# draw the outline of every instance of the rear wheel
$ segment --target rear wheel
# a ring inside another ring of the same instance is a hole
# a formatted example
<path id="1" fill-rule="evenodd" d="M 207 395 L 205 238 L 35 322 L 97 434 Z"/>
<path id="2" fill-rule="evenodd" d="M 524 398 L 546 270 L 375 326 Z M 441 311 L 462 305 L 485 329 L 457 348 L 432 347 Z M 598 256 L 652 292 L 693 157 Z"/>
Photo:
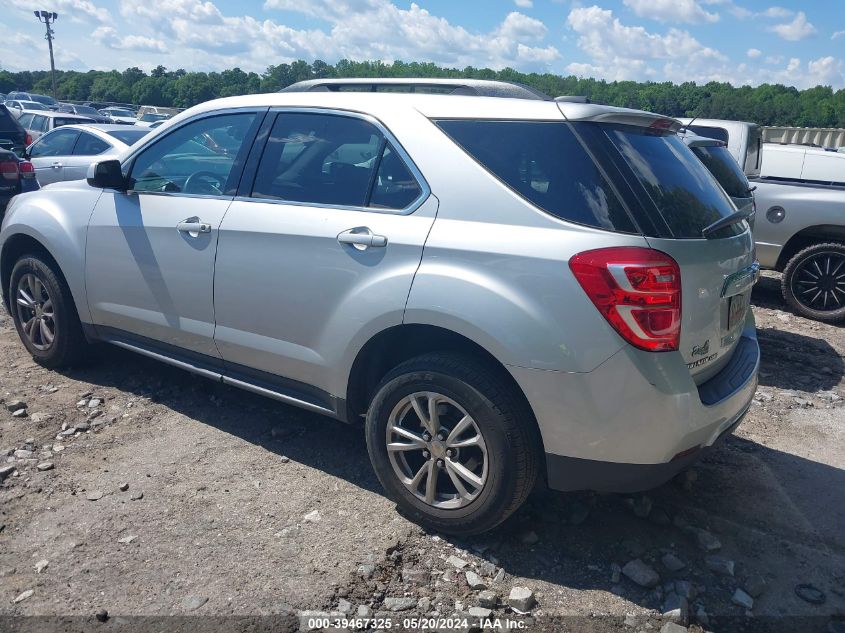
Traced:
<path id="1" fill-rule="evenodd" d="M 10 294 L 12 317 L 19 335 L 24 345 L 37 362 L 49 368 L 58 368 L 74 364 L 82 359 L 86 346 L 86 342 L 69 288 L 52 263 L 37 255 L 25 255 L 18 260 L 12 271 L 9 290 Z"/>
<path id="2" fill-rule="evenodd" d="M 443 353 L 431 353 L 405 362 L 389 373 L 378 387 L 367 416 L 366 426 L 368 449 L 376 474 L 390 497 L 413 520 L 439 531 L 455 534 L 471 534 L 486 531 L 501 523 L 523 503 L 535 484 L 540 456 L 538 433 L 533 416 L 521 396 L 497 369 L 466 356 Z"/>
<path id="3" fill-rule="evenodd" d="M 845 319 L 845 245 L 837 243 L 826 243 L 811 246 L 800 251 L 791 258 L 784 271 L 782 283 L 782 292 L 786 302 L 796 314 L 812 319 L 827 322 L 835 322 Z"/>

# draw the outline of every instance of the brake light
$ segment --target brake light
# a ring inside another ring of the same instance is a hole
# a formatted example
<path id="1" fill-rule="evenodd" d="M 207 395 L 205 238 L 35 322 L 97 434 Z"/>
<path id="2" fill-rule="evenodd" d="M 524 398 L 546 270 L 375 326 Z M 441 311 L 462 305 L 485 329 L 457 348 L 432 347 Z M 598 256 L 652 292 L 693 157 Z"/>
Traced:
<path id="1" fill-rule="evenodd" d="M 592 302 L 615 330 L 631 345 L 647 351 L 673 351 L 679 348 L 681 317 L 681 279 L 678 264 L 667 254 L 651 249 L 636 247 L 616 247 L 583 252 L 571 257 L 569 264 L 576 278 Z"/>
<path id="2" fill-rule="evenodd" d="M 19 170 L 17 161 L 0 161 L 0 175 L 5 180 L 19 180 Z"/>
<path id="3" fill-rule="evenodd" d="M 36 173 L 34 165 L 28 161 L 21 161 L 19 165 L 20 174 L 22 178 L 36 178 Z"/>
<path id="4" fill-rule="evenodd" d="M 25 144 L 27 147 L 33 143 L 33 140 L 30 134 L 28 133 L 26 133 L 25 140 Z"/>

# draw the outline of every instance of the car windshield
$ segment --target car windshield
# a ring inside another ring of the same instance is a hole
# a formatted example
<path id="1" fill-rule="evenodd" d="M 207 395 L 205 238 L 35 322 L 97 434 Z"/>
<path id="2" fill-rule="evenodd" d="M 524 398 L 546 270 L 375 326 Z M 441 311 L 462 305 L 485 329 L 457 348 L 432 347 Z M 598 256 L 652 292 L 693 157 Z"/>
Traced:
<path id="1" fill-rule="evenodd" d="M 92 115 L 96 116 L 100 114 L 93 108 L 86 106 L 74 106 L 75 111 L 77 114 Z"/>
<path id="2" fill-rule="evenodd" d="M 725 146 L 697 146 L 691 148 L 693 152 L 703 163 L 729 195 L 734 198 L 747 198 L 751 197 L 749 185 L 746 176 Z"/>
<path id="3" fill-rule="evenodd" d="M 113 130 L 108 132 L 109 135 L 129 146 L 133 145 L 149 133 L 147 130 L 125 129 L 127 130 Z"/>
<path id="4" fill-rule="evenodd" d="M 20 103 L 24 110 L 49 110 L 46 106 L 38 102 L 32 101 L 21 101 Z"/>
<path id="5" fill-rule="evenodd" d="M 114 116 L 123 117 L 134 118 L 134 115 L 131 111 L 119 109 L 108 109 L 104 111 L 109 115 Z"/>
<path id="6" fill-rule="evenodd" d="M 32 100 L 45 105 L 50 106 L 56 105 L 58 103 L 52 97 L 41 95 L 30 95 Z"/>
<path id="7" fill-rule="evenodd" d="M 161 114 L 147 113 L 142 116 L 139 120 L 143 122 L 151 122 L 164 120 L 170 117 L 169 115 Z"/>
<path id="8" fill-rule="evenodd" d="M 85 123 L 89 123 L 93 122 L 93 120 L 81 117 L 73 118 L 55 117 L 53 127 L 55 128 L 63 126 L 70 125 Z"/>

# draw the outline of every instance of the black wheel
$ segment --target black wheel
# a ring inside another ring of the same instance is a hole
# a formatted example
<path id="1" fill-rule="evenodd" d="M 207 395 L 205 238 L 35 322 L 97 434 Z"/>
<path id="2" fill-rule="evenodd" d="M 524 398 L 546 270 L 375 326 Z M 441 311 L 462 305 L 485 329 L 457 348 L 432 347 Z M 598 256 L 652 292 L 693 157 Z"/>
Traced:
<path id="1" fill-rule="evenodd" d="M 25 255 L 18 260 L 12 271 L 9 290 L 12 317 L 21 340 L 37 362 L 49 368 L 58 368 L 71 365 L 81 360 L 87 345 L 70 291 L 65 282 L 54 268 L 54 264 L 37 255 Z"/>
<path id="2" fill-rule="evenodd" d="M 498 369 L 466 356 L 446 353 L 431 353 L 406 361 L 391 371 L 378 386 L 366 418 L 367 446 L 376 474 L 390 497 L 404 513 L 417 522 L 444 533 L 468 535 L 489 530 L 505 520 L 523 503 L 535 484 L 541 456 L 539 433 L 532 413 L 525 402 Z"/>
<path id="3" fill-rule="evenodd" d="M 845 245 L 837 243 L 826 243 L 811 246 L 800 251 L 791 258 L 784 271 L 782 283 L 782 292 L 786 302 L 796 314 L 812 319 L 827 322 L 835 322 L 845 319 Z"/>

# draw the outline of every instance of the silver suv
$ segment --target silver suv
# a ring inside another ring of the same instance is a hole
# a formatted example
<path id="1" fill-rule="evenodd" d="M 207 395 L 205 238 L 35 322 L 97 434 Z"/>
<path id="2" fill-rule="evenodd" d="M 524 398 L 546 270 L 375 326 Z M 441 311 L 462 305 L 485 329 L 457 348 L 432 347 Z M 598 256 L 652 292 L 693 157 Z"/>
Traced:
<path id="1" fill-rule="evenodd" d="M 4 298 L 24 345 L 39 363 L 58 368 L 86 357 L 86 343 L 101 340 L 318 413 L 364 426 L 372 464 L 387 493 L 411 518 L 443 532 L 474 533 L 493 528 L 521 505 L 541 475 L 554 489 L 638 490 L 658 485 L 690 464 L 740 422 L 756 389 L 759 352 L 747 299 L 757 274 L 750 229 L 712 176 L 676 135 L 678 122 L 658 115 L 587 104 L 472 96 L 309 92 L 242 96 L 205 103 L 175 117 L 115 160 L 94 164 L 86 181 L 57 183 L 13 200 L 0 234 L 0 274 Z"/>

